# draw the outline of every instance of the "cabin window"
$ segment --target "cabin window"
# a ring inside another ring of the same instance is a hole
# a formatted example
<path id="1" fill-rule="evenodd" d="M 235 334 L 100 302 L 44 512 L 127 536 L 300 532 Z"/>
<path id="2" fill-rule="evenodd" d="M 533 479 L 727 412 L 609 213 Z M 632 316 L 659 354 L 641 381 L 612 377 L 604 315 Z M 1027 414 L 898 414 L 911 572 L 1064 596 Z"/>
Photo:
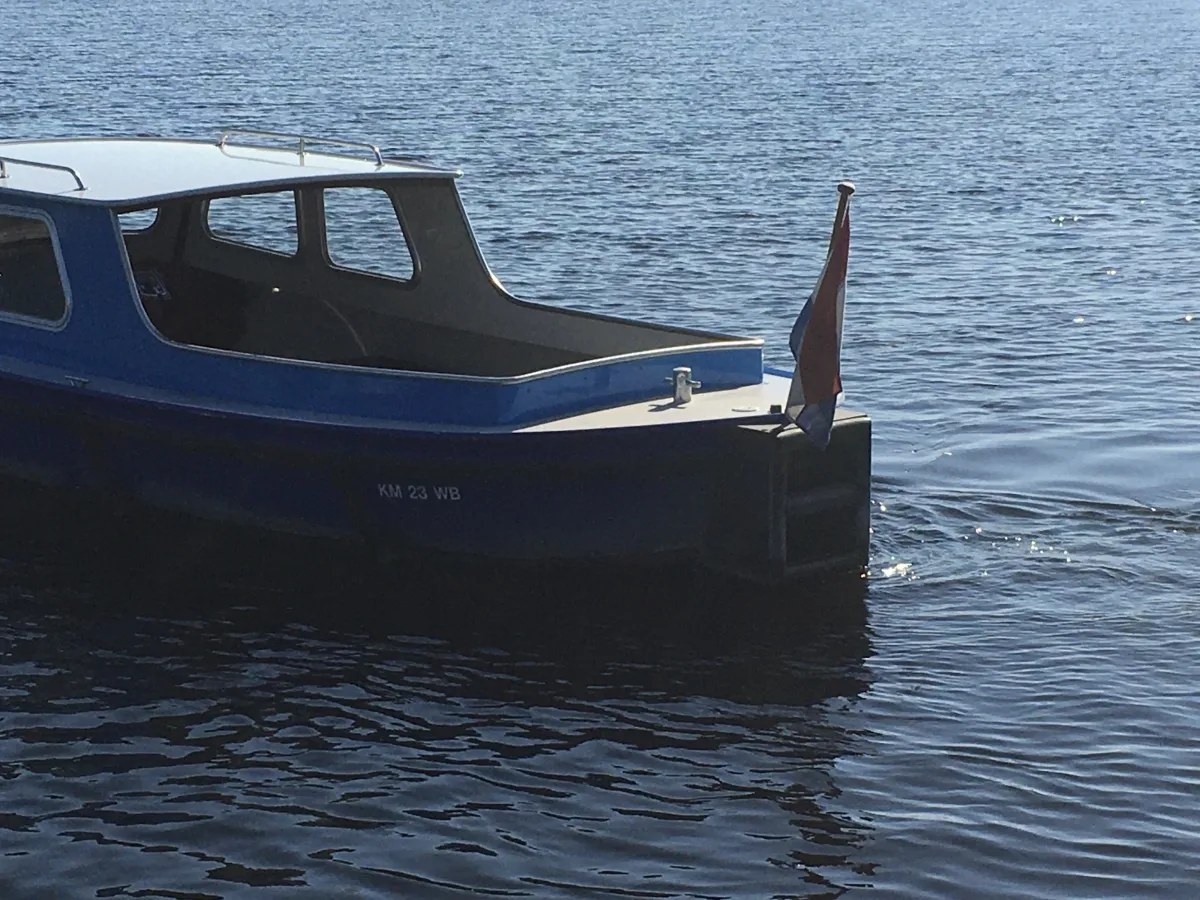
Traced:
<path id="1" fill-rule="evenodd" d="M 408 281 L 414 277 L 415 268 L 412 255 L 391 197 L 382 189 L 366 187 L 341 187 L 324 189 L 325 227 L 326 244 L 329 261 L 337 267 Z"/>
<path id="2" fill-rule="evenodd" d="M 295 255 L 298 247 L 298 235 L 295 196 L 292 191 L 250 194 L 214 199 L 209 202 L 207 216 L 208 228 L 213 236 L 222 240 L 288 255 Z"/>
<path id="3" fill-rule="evenodd" d="M 158 219 L 158 208 L 146 209 L 120 213 L 118 217 L 122 233 L 128 234 L 146 231 L 155 225 Z"/>
<path id="4" fill-rule="evenodd" d="M 0 313 L 56 324 L 65 321 L 68 307 L 66 291 L 51 230 L 47 221 L 39 217 L 0 211 Z"/>

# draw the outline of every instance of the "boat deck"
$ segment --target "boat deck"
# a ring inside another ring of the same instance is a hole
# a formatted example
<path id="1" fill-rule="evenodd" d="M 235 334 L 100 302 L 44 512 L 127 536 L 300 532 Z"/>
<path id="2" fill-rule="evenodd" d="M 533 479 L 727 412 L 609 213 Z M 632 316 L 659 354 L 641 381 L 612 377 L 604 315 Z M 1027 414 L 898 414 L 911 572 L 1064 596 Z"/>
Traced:
<path id="1" fill-rule="evenodd" d="M 762 383 L 717 391 L 695 393 L 691 402 L 684 404 L 673 403 L 664 386 L 664 397 L 657 400 L 628 404 L 560 418 L 516 429 L 516 433 L 599 430 L 722 421 L 743 422 L 760 421 L 771 414 L 771 406 L 786 403 L 791 379 L 778 374 L 764 373 Z M 838 407 L 834 421 L 863 418 L 865 414 Z"/>

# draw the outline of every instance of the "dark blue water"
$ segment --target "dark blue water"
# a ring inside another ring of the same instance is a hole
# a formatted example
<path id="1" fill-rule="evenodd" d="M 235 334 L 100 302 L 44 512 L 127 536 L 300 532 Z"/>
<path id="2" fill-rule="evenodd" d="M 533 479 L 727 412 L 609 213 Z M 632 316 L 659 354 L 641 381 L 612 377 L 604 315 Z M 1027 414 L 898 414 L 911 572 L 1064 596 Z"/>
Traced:
<path id="1" fill-rule="evenodd" d="M 768 337 L 772 362 L 786 363 L 786 332 L 819 267 L 840 177 L 857 181 L 844 365 L 847 399 L 876 420 L 875 539 L 868 585 L 800 599 L 713 595 L 707 585 L 640 588 L 545 581 L 514 592 L 490 585 L 330 578 L 321 585 L 249 571 L 213 578 L 186 596 L 112 574 L 124 564 L 67 565 L 89 536 L 46 549 L 8 534 L 0 549 L 0 892 L 2 897 L 644 896 L 649 897 L 1192 897 L 1200 895 L 1200 397 L 1200 247 L 1195 3 L 1074 2 L 600 3 L 127 2 L 105 5 L 19 0 L 0 17 L 0 133 L 10 137 L 145 133 L 213 135 L 229 124 L 361 137 L 464 167 L 463 194 L 490 263 L 511 290 L 530 299 Z"/>

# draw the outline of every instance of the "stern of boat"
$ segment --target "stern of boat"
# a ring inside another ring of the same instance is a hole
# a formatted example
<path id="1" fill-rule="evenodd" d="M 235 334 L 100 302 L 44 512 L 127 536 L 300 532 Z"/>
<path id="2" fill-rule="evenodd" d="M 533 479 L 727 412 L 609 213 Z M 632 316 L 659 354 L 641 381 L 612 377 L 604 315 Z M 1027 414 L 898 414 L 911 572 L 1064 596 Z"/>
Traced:
<path id="1" fill-rule="evenodd" d="M 713 513 L 703 556 L 704 565 L 736 576 L 772 584 L 824 574 L 864 571 L 869 558 L 870 514 L 871 421 L 866 415 L 840 410 L 827 447 L 821 450 L 799 428 L 772 423 L 735 425 L 728 434 L 716 480 Z"/>

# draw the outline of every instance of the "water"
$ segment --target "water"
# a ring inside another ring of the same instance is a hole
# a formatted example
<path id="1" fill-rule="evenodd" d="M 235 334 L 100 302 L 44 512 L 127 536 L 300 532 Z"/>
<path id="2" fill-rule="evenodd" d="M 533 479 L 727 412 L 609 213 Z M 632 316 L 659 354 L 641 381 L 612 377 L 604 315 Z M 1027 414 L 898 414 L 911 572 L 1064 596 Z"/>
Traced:
<path id="1" fill-rule="evenodd" d="M 620 585 L 543 583 L 515 594 L 492 586 L 306 584 L 238 575 L 183 597 L 113 578 L 104 561 L 68 571 L 61 554 L 8 537 L 0 552 L 0 884 L 6 897 L 508 896 L 795 897 L 1194 897 L 1200 890 L 1199 612 L 1194 601 L 1200 552 L 1200 422 L 1193 370 L 1200 353 L 1199 248 L 1194 4 L 904 2 L 635 4 L 290 2 L 89 5 L 18 0 L 0 23 L 0 130 L 11 137 L 131 133 L 212 134 L 230 124 L 365 137 L 464 167 L 463 195 L 489 261 L 512 291 L 531 299 L 768 337 L 771 362 L 786 363 L 786 332 L 817 271 L 840 177 L 857 181 L 844 365 L 848 401 L 876 419 L 875 541 L 868 585 L 817 597 L 817 607 L 674 588 L 628 597 Z"/>

